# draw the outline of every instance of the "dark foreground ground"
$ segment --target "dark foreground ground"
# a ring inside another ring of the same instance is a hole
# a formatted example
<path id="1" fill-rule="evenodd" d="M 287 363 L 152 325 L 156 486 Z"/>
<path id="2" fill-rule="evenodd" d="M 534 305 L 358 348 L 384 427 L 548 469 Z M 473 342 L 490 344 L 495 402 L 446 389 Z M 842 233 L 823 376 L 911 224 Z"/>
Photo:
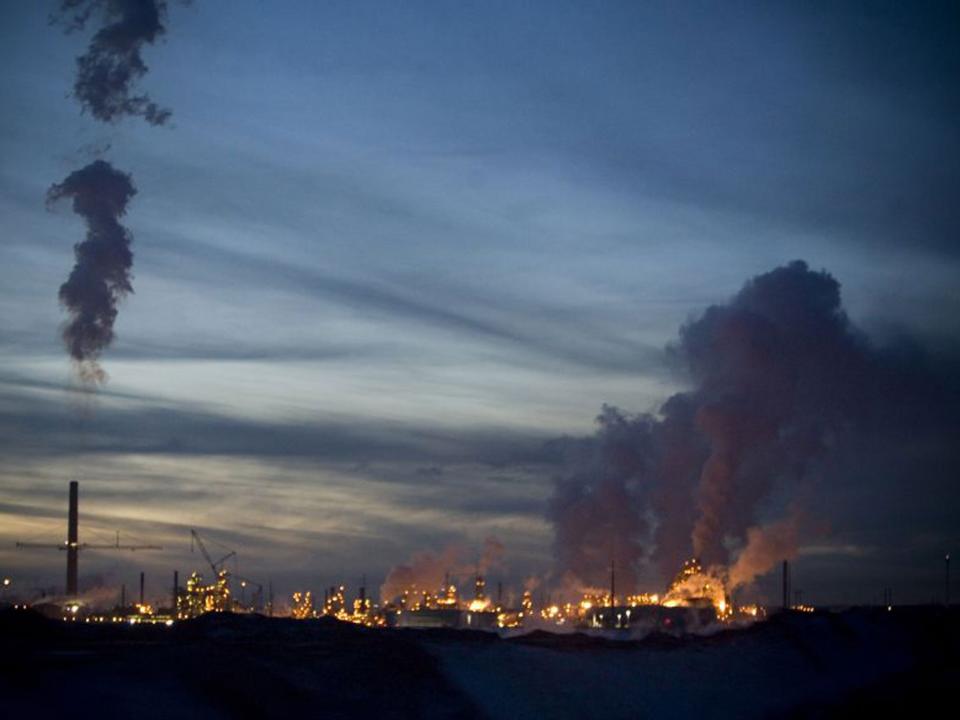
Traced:
<path id="1" fill-rule="evenodd" d="M 63 625 L 26 612 L 0 612 L 0 716 L 7 718 L 308 718 L 539 718 L 884 717 L 953 716 L 960 679 L 960 610 L 929 607 L 778 616 L 747 628 L 722 631 L 708 637 L 674 638 L 654 635 L 637 642 L 541 633 L 505 640 L 493 635 L 468 631 L 369 630 L 328 620 L 298 621 L 248 616 L 210 616 L 169 627 Z"/>

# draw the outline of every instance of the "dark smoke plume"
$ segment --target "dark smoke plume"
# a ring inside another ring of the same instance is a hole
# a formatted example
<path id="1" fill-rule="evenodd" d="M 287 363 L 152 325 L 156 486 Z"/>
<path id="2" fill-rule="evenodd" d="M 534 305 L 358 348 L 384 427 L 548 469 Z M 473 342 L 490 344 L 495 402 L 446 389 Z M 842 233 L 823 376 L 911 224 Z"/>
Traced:
<path id="1" fill-rule="evenodd" d="M 653 449 L 651 432 L 655 421 L 647 416 L 629 417 L 606 405 L 597 420 L 599 428 L 596 438 L 569 445 L 566 460 L 572 471 L 568 476 L 557 479 L 549 511 L 555 525 L 555 550 L 561 575 L 573 574 L 573 578 L 564 578 L 564 583 L 603 587 L 607 585 L 610 565 L 614 563 L 624 588 L 633 588 L 636 581 L 635 566 L 643 556 L 643 545 L 650 530 L 649 521 L 644 512 L 644 480 L 652 470 Z"/>
<path id="2" fill-rule="evenodd" d="M 923 354 L 913 345 L 906 351 L 875 347 L 850 323 L 841 305 L 839 282 L 825 272 L 813 272 L 800 260 L 752 279 L 728 304 L 711 307 L 683 327 L 668 353 L 687 373 L 693 388 L 668 399 L 657 415 L 629 415 L 605 406 L 594 438 L 559 441 L 567 470 L 556 482 L 548 513 L 554 524 L 557 575 L 572 573 L 585 583 L 601 584 L 612 560 L 616 561 L 624 592 L 631 590 L 636 570 L 652 560 L 664 580 L 676 572 L 684 558 L 698 556 L 705 565 L 734 566 L 733 582 L 746 583 L 769 570 L 777 560 L 794 555 L 804 529 L 805 501 L 817 483 L 843 481 L 832 476 L 844 456 L 870 457 L 864 447 L 900 447 L 904 439 L 926 432 L 936 440 L 957 423 L 957 401 L 925 364 Z M 761 514 L 776 488 L 790 503 L 768 526 L 763 524 Z M 948 461 L 958 464 L 955 450 Z"/>
<path id="3" fill-rule="evenodd" d="M 119 222 L 136 190 L 129 175 L 117 170 L 104 160 L 98 160 L 71 174 L 62 182 L 51 186 L 46 197 L 49 205 L 67 197 L 71 199 L 73 211 L 84 219 L 88 228 L 85 240 L 75 245 L 76 263 L 68 279 L 59 289 L 59 298 L 71 317 L 63 331 L 63 338 L 84 382 L 102 382 L 104 376 L 97 361 L 100 353 L 113 341 L 118 302 L 128 293 L 132 292 L 131 271 L 133 258 L 130 232 Z"/>
<path id="4" fill-rule="evenodd" d="M 74 85 L 74 95 L 84 109 L 100 121 L 113 122 L 125 116 L 140 116 L 153 125 L 162 125 L 171 117 L 170 110 L 159 106 L 145 94 L 135 94 L 135 86 L 148 70 L 141 54 L 144 45 L 153 43 L 165 33 L 166 0 L 62 0 L 59 11 L 51 18 L 52 22 L 61 24 L 70 32 L 84 28 L 94 14 L 102 19 L 103 25 L 94 35 L 86 52 L 77 59 L 77 73 Z"/>

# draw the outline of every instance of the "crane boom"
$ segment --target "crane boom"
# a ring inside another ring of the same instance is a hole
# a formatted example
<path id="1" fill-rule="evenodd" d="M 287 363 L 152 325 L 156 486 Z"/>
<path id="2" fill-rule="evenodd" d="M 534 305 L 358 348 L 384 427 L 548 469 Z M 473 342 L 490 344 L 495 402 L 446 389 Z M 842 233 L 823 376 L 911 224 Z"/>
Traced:
<path id="1" fill-rule="evenodd" d="M 81 543 L 73 546 L 77 549 L 121 549 L 134 551 L 137 550 L 163 550 L 162 546 L 150 545 L 122 545 L 118 543 L 114 544 L 99 544 Z M 55 549 L 63 551 L 70 549 L 70 544 L 65 542 L 61 544 L 29 543 L 22 542 L 17 542 L 15 547 L 26 549 L 30 548 L 37 549 Z"/>
<path id="2" fill-rule="evenodd" d="M 219 570 L 218 566 L 220 566 L 229 559 L 236 556 L 236 551 L 231 551 L 217 561 L 213 560 L 199 534 L 196 530 L 191 528 L 191 536 L 192 542 L 200 549 L 201 553 L 211 568 L 214 575 L 218 574 Z"/>

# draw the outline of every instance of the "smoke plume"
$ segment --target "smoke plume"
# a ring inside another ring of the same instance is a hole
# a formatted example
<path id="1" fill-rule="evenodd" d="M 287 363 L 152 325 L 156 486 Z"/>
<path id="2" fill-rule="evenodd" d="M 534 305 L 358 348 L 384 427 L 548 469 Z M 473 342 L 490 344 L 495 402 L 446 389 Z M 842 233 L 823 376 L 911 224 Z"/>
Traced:
<path id="1" fill-rule="evenodd" d="M 651 473 L 653 419 L 645 416 L 629 417 L 605 405 L 597 420 L 599 427 L 596 437 L 591 440 L 570 444 L 565 448 L 566 462 L 573 470 L 569 475 L 557 479 L 549 511 L 555 527 L 555 548 L 560 576 L 566 576 L 565 585 L 580 583 L 592 586 L 608 586 L 611 561 L 616 568 L 620 586 L 626 591 L 632 591 L 636 582 L 636 566 L 643 556 L 643 543 L 650 529 L 644 511 L 644 479 Z"/>
<path id="2" fill-rule="evenodd" d="M 171 112 L 152 101 L 147 94 L 135 94 L 135 87 L 148 69 L 141 55 L 144 45 L 151 45 L 165 33 L 166 0 L 62 0 L 59 11 L 52 16 L 51 21 L 63 25 L 67 32 L 83 29 L 94 14 L 102 19 L 102 25 L 92 38 L 86 52 L 77 59 L 77 71 L 73 92 L 83 109 L 102 122 L 114 122 L 125 116 L 140 116 L 152 125 L 162 125 L 169 119 Z"/>
<path id="3" fill-rule="evenodd" d="M 68 279 L 59 289 L 59 300 L 71 316 L 63 331 L 63 340 L 84 382 L 102 382 L 104 375 L 98 363 L 99 354 L 113 341 L 118 302 L 132 290 L 131 271 L 133 258 L 131 248 L 132 234 L 119 222 L 136 190 L 129 175 L 115 169 L 106 161 L 98 160 L 70 174 L 62 183 L 52 185 L 47 194 L 48 205 L 65 198 L 72 199 L 72 210 L 84 219 L 87 226 L 86 238 L 74 247 L 76 263 Z"/>
<path id="4" fill-rule="evenodd" d="M 385 603 L 392 601 L 401 596 L 404 591 L 413 589 L 435 593 L 441 586 L 447 573 L 457 567 L 460 554 L 459 548 L 449 547 L 439 553 L 426 551 L 415 554 L 408 563 L 399 564 L 391 568 L 381 588 L 381 598 Z"/>
<path id="5" fill-rule="evenodd" d="M 418 552 L 407 562 L 392 566 L 381 588 L 381 598 L 384 603 L 393 601 L 399 597 L 407 590 L 411 591 L 436 593 L 448 578 L 457 582 L 465 578 L 470 578 L 477 572 L 484 574 L 494 570 L 503 569 L 503 558 L 505 551 L 503 544 L 496 537 L 487 537 L 479 554 L 474 556 L 475 560 L 471 561 L 462 547 L 453 545 L 439 552 L 429 551 Z"/>
<path id="6" fill-rule="evenodd" d="M 913 346 L 906 362 L 888 348 L 876 348 L 851 324 L 841 305 L 839 284 L 829 273 L 812 271 L 800 260 L 751 279 L 727 304 L 713 306 L 683 326 L 668 353 L 690 379 L 691 389 L 668 398 L 657 415 L 629 415 L 605 405 L 594 437 L 558 442 L 564 457 L 565 474 L 557 478 L 548 513 L 555 529 L 556 576 L 573 572 L 582 582 L 597 584 L 615 559 L 622 590 L 629 591 L 638 570 L 653 562 L 664 580 L 676 572 L 684 558 L 698 556 L 705 566 L 733 567 L 731 575 L 737 585 L 747 583 L 768 571 L 779 560 L 793 555 L 800 540 L 799 515 L 777 515 L 771 504 L 775 489 L 782 506 L 791 502 L 802 515 L 801 497 L 816 483 L 843 481 L 826 475 L 844 453 L 859 452 L 882 433 L 916 433 L 923 425 L 943 435 L 943 409 L 953 407 Z"/>
<path id="7" fill-rule="evenodd" d="M 485 539 L 480 557 L 477 564 L 477 572 L 485 574 L 494 570 L 503 569 L 503 559 L 505 552 L 505 548 L 502 542 L 495 537 L 490 536 Z"/>
<path id="8" fill-rule="evenodd" d="M 746 544 L 729 570 L 729 586 L 731 590 L 750 583 L 757 577 L 765 573 L 781 560 L 791 560 L 796 556 L 799 543 L 800 519 L 795 513 L 764 527 L 755 526 L 748 529 Z"/>

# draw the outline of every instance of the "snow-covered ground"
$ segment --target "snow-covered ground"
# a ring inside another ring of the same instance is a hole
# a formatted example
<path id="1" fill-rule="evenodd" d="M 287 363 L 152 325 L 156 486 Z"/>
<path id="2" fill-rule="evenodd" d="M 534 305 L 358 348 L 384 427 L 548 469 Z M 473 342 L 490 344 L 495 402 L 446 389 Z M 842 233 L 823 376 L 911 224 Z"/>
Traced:
<path id="1" fill-rule="evenodd" d="M 854 717 L 867 710 L 875 717 L 885 717 L 903 705 L 919 715 L 960 679 L 960 612 L 937 607 L 778 616 L 753 626 L 696 637 L 650 636 L 641 640 L 624 641 L 573 634 L 534 633 L 505 639 L 492 634 L 462 631 L 370 630 L 328 621 L 299 621 L 235 616 L 210 616 L 169 628 L 63 626 L 21 613 L 0 613 L 0 692 L 4 717 L 197 718 L 245 717 L 404 718 L 648 718 Z"/>

